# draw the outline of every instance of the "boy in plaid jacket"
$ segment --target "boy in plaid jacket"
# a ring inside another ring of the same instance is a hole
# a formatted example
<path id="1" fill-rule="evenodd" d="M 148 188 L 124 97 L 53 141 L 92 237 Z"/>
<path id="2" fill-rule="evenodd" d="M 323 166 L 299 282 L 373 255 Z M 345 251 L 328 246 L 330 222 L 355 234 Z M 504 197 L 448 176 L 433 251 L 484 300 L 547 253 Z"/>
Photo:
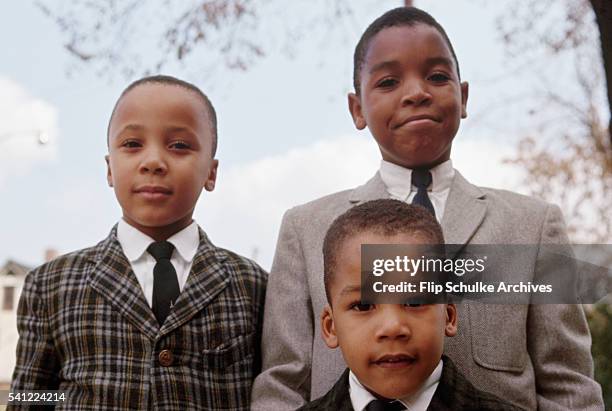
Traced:
<path id="1" fill-rule="evenodd" d="M 196 409 L 248 409 L 252 381 L 259 369 L 259 346 L 266 273 L 254 262 L 213 245 L 204 232 L 191 218 L 202 188 L 214 190 L 218 161 L 214 159 L 217 139 L 215 110 L 207 97 L 194 85 L 169 76 L 154 76 L 141 79 L 128 86 L 116 103 L 108 127 L 108 180 L 122 209 L 123 217 L 106 238 L 95 246 L 67 254 L 28 273 L 19 305 L 17 361 L 11 391 L 58 390 L 65 392 L 65 401 L 55 404 L 64 409 L 154 409 L 173 410 Z M 26 405 L 15 400 L 8 409 Z"/>

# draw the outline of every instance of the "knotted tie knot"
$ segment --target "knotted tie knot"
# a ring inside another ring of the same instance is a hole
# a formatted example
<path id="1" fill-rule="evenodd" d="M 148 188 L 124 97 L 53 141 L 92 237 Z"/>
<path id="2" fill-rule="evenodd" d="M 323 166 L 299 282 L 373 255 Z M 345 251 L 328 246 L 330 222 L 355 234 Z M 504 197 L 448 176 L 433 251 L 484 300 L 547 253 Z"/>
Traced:
<path id="1" fill-rule="evenodd" d="M 414 169 L 412 172 L 412 184 L 416 187 L 420 189 L 427 189 L 431 185 L 432 181 L 432 177 L 431 172 L 427 169 Z"/>
<path id="2" fill-rule="evenodd" d="M 417 192 L 412 201 L 412 204 L 419 205 L 425 208 L 435 217 L 435 210 L 428 195 L 427 188 L 431 185 L 432 181 L 432 177 L 431 172 L 427 169 L 413 169 L 412 172 L 411 183 L 417 188 Z"/>
<path id="3" fill-rule="evenodd" d="M 398 401 L 386 401 L 379 399 L 375 399 L 370 402 L 366 407 L 366 411 L 401 411 L 406 409 L 402 403 Z"/>
<path id="4" fill-rule="evenodd" d="M 174 250 L 174 245 L 167 241 L 159 241 L 150 244 L 147 250 L 154 258 L 158 262 L 161 260 L 170 260 L 171 257 Z"/>

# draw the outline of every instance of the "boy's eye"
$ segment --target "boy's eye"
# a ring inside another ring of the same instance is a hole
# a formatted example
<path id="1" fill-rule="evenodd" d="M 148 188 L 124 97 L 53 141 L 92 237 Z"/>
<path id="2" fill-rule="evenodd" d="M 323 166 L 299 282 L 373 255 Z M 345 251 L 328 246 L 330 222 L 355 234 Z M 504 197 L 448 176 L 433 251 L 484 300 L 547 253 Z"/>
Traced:
<path id="1" fill-rule="evenodd" d="M 376 86 L 382 88 L 386 88 L 393 87 L 397 82 L 398 81 L 392 78 L 385 78 L 378 82 Z"/>
<path id="2" fill-rule="evenodd" d="M 170 144 L 170 146 L 171 148 L 181 150 L 189 149 L 190 147 L 191 146 L 187 143 L 183 141 L 176 141 Z"/>
<path id="3" fill-rule="evenodd" d="M 450 77 L 445 74 L 441 73 L 435 73 L 429 77 L 429 79 L 435 82 L 445 82 L 451 79 L 450 78 Z"/>
<path id="4" fill-rule="evenodd" d="M 418 301 L 420 300 L 414 300 L 410 301 L 410 300 L 403 303 L 404 307 L 409 308 L 415 309 L 416 308 L 421 308 L 431 304 L 432 303 L 425 300 Z"/>
<path id="5" fill-rule="evenodd" d="M 362 312 L 369 311 L 374 308 L 374 305 L 372 304 L 364 304 L 360 302 L 354 302 L 356 303 L 351 304 L 350 308 L 353 310 Z"/>
<path id="6" fill-rule="evenodd" d="M 122 143 L 122 147 L 131 148 L 136 148 L 141 147 L 141 145 L 138 141 L 134 140 L 127 140 Z"/>

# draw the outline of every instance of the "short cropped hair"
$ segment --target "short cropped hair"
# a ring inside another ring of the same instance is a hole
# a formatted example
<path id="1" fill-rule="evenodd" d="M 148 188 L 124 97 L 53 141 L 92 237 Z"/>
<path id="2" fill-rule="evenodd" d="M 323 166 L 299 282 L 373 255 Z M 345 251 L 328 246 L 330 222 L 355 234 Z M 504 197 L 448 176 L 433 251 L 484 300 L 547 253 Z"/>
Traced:
<path id="1" fill-rule="evenodd" d="M 109 119 L 107 130 L 107 144 L 108 142 L 111 122 L 120 101 L 129 91 L 141 85 L 150 84 L 158 84 L 181 87 L 189 91 L 196 93 L 203 103 L 206 108 L 212 133 L 212 157 L 216 155 L 218 137 L 216 112 L 210 100 L 198 87 L 193 84 L 175 77 L 166 75 L 155 75 L 144 77 L 133 82 L 125 88 L 116 102 Z"/>
<path id="2" fill-rule="evenodd" d="M 328 302 L 331 306 L 330 285 L 334 278 L 334 274 L 338 267 L 338 256 L 341 248 L 348 239 L 363 233 L 373 233 L 386 236 L 394 236 L 400 234 L 412 234 L 421 236 L 435 244 L 444 244 L 442 228 L 435 218 L 428 210 L 421 206 L 409 204 L 401 201 L 390 199 L 378 199 L 361 204 L 350 209 L 335 219 L 330 226 L 326 234 L 323 245 L 324 275 L 324 284 Z"/>
<path id="3" fill-rule="evenodd" d="M 385 13 L 370 24 L 361 37 L 354 51 L 353 84 L 356 94 L 360 95 L 360 76 L 366 53 L 372 39 L 381 31 L 386 28 L 398 26 L 406 26 L 413 27 L 418 24 L 423 24 L 428 25 L 436 29 L 442 36 L 446 42 L 449 48 L 456 65 L 458 77 L 460 80 L 459 63 L 452 45 L 444 29 L 431 15 L 424 11 L 414 7 L 398 7 Z"/>

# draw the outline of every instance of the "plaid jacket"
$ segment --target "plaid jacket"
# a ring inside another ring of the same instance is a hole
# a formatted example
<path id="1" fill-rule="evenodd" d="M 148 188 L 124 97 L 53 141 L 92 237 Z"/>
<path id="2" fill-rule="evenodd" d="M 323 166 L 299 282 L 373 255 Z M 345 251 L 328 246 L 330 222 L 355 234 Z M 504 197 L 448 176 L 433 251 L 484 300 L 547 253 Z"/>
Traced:
<path id="1" fill-rule="evenodd" d="M 477 389 L 460 373 L 448 357 L 443 356 L 443 371 L 437 388 L 427 409 L 431 411 L 521 411 L 522 409 L 514 406 L 486 392 Z M 353 411 L 349 390 L 349 370 L 347 369 L 328 393 L 318 399 L 308 403 L 298 410 L 302 411 L 325 411 L 329 410 L 342 411 Z"/>
<path id="2" fill-rule="evenodd" d="M 115 226 L 107 238 L 95 246 L 60 257 L 34 270 L 27 275 L 18 308 L 18 332 L 17 361 L 10 390 L 45 390 L 58 389 L 66 392 L 66 402 L 57 404 L 60 409 L 136 409 L 183 410 L 190 409 L 231 410 L 249 409 L 251 383 L 260 368 L 259 347 L 267 274 L 255 263 L 226 250 L 215 247 L 201 229 L 199 246 L 186 284 L 161 329 L 117 240 Z"/>

